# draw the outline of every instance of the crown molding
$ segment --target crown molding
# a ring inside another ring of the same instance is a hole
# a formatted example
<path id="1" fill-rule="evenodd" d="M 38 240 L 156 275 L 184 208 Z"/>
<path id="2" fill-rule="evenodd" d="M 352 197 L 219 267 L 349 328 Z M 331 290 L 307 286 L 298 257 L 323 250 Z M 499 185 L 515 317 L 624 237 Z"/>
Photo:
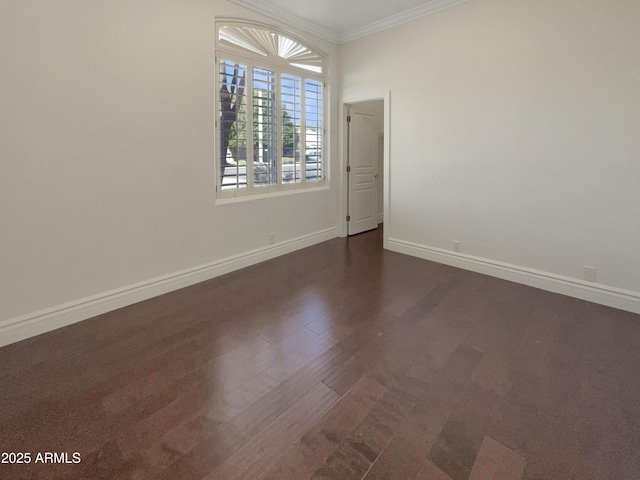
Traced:
<path id="1" fill-rule="evenodd" d="M 337 32 L 323 27 L 315 23 L 298 16 L 286 10 L 272 4 L 264 0 L 228 0 L 231 2 L 261 14 L 267 17 L 277 20 L 317 36 L 335 44 L 341 43 L 341 37 Z"/>
<path id="2" fill-rule="evenodd" d="M 345 43 L 367 36 L 389 29 L 408 22 L 446 10 L 471 1 L 473 0 L 432 0 L 425 4 L 402 12 L 398 14 L 380 20 L 343 34 L 340 38 L 340 44 Z"/>
<path id="3" fill-rule="evenodd" d="M 332 30 L 328 29 L 274 5 L 265 0 L 228 0 L 234 3 L 259 13 L 267 17 L 275 19 L 308 32 L 335 44 L 342 44 L 395 27 L 402 24 L 472 1 L 473 0 L 432 0 L 422 5 L 372 23 L 346 33 L 342 35 Z"/>

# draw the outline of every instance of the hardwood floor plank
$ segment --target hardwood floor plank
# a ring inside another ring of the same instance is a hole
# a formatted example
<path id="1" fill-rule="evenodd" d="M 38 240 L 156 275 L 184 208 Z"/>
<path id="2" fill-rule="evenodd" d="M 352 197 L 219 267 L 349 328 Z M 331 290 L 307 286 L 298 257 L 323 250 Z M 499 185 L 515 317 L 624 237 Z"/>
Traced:
<path id="1" fill-rule="evenodd" d="M 480 433 L 468 427 L 466 423 L 456 418 L 450 418 L 444 427 L 436 443 L 433 447 L 429 455 L 429 459 L 439 468 L 446 473 L 454 480 L 467 480 L 468 478 L 481 445 L 482 437 Z"/>
<path id="2" fill-rule="evenodd" d="M 188 475 L 192 478 L 203 478 L 211 469 L 216 467 L 249 441 L 318 383 L 329 372 L 352 357 L 359 349 L 371 340 L 361 335 L 351 334 L 324 353 L 288 377 L 276 387 L 258 398 L 234 417 L 217 429 L 213 437 L 204 441 L 164 471 L 159 478 L 183 478 L 178 475 Z"/>
<path id="3" fill-rule="evenodd" d="M 389 348 L 389 341 L 380 334 L 376 337 L 367 345 L 361 349 L 350 359 L 344 364 L 338 367 L 323 379 L 324 383 L 341 395 L 345 394 L 363 375 L 371 370 L 376 365 L 379 360 L 385 356 Z"/>
<path id="4" fill-rule="evenodd" d="M 79 465 L 0 464 L 0 478 L 37 480 L 54 478 L 187 480 L 253 478 L 264 480 L 352 479 L 465 480 L 508 476 L 525 480 L 637 480 L 640 469 L 640 349 L 640 316 L 383 250 L 381 230 L 344 239 L 338 238 L 0 349 L 0 452 L 79 452 L 83 461 Z"/>
<path id="5" fill-rule="evenodd" d="M 426 460 L 414 480 L 451 480 L 451 478 L 439 469 L 430 461 Z"/>
<path id="6" fill-rule="evenodd" d="M 480 448 L 479 452 L 470 474 L 469 480 L 520 480 L 523 474 L 525 465 L 525 459 L 520 455 L 489 437 L 485 437 Z"/>
<path id="7" fill-rule="evenodd" d="M 510 373 L 511 375 L 509 362 L 500 355 L 492 354 L 484 354 L 471 377 L 472 381 L 483 387 L 491 390 L 501 396 L 507 395 L 511 388 Z"/>
<path id="8" fill-rule="evenodd" d="M 320 382 L 304 396 L 298 400 L 258 434 L 240 448 L 217 469 L 206 477 L 207 480 L 225 480 L 231 478 L 242 480 L 247 480 L 257 478 L 274 462 L 276 454 L 281 450 L 287 448 L 302 436 L 304 432 L 325 414 L 327 410 L 337 402 L 340 396 L 321 382 Z"/>
<path id="9" fill-rule="evenodd" d="M 189 371 L 187 363 L 183 361 L 177 361 L 162 366 L 167 368 L 159 369 L 148 374 L 141 381 L 134 377 L 132 381 L 104 397 L 102 403 L 107 413 L 111 414 L 137 403 L 143 398 L 158 392 L 165 388 L 169 387 L 185 376 Z M 235 348 L 227 353 L 215 358 L 215 365 L 218 371 L 234 372 L 237 365 L 249 359 L 253 360 L 262 351 L 268 350 L 270 346 L 268 342 L 260 337 L 255 337 L 246 341 L 237 343 Z M 208 363 L 213 364 L 214 359 L 210 359 Z M 220 382 L 224 382 L 224 377 L 220 378 Z M 180 360 L 184 360 L 183 356 Z"/>
<path id="10" fill-rule="evenodd" d="M 347 336 L 349 331 L 345 329 L 337 329 L 337 330 L 313 336 L 308 341 L 302 342 L 291 349 L 277 349 L 278 354 L 292 352 L 285 357 L 277 359 L 265 368 L 256 368 L 257 364 L 253 363 L 233 373 L 225 388 L 213 393 L 205 412 L 210 418 L 220 422 L 226 421 L 237 415 L 254 402 L 278 386 L 296 372 L 334 347 Z"/>
<path id="11" fill-rule="evenodd" d="M 416 447 L 413 439 L 400 436 L 395 436 L 373 464 L 362 480 L 404 480 L 414 478 L 418 473 L 422 465 L 422 453 L 426 456 L 426 452 L 422 452 Z"/>
<path id="12" fill-rule="evenodd" d="M 309 478 L 326 460 L 344 440 L 350 432 L 356 428 L 381 396 L 387 391 L 385 387 L 368 377 L 364 377 L 336 403 L 322 419 L 295 444 L 286 451 L 259 479 L 264 480 L 293 480 Z"/>
<path id="13" fill-rule="evenodd" d="M 372 377 L 385 386 L 387 390 L 375 403 L 370 412 L 352 432 L 343 439 L 335 450 L 316 471 L 311 478 L 384 478 L 391 473 L 398 473 L 399 477 L 409 474 L 413 477 L 417 473 L 433 439 L 435 439 L 447 417 L 448 412 L 442 417 L 443 410 L 437 408 L 429 410 L 424 408 L 430 384 L 423 381 L 423 375 L 427 370 L 432 372 L 428 357 L 421 358 L 409 367 L 404 361 L 396 362 L 397 355 L 389 354 L 371 373 Z"/>
<path id="14" fill-rule="evenodd" d="M 422 467 L 425 459 L 446 423 L 451 412 L 451 407 L 434 393 L 434 389 L 442 372 L 434 369 L 428 356 L 414 357 L 414 363 L 408 368 L 386 373 L 396 391 L 396 397 L 393 401 L 401 414 L 398 421 L 390 424 L 393 437 L 366 474 L 365 479 L 370 480 L 381 479 L 410 479 L 416 476 Z"/>

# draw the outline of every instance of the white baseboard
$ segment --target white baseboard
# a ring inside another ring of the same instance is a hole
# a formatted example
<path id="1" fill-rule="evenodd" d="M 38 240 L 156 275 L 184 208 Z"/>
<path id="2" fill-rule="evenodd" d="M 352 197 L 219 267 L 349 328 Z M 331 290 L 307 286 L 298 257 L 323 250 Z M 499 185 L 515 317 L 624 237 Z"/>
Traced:
<path id="1" fill-rule="evenodd" d="M 379 214 L 378 215 L 378 224 L 380 224 L 384 222 L 384 215 L 385 214 L 381 213 Z"/>
<path id="2" fill-rule="evenodd" d="M 594 283 L 510 264 L 418 244 L 397 239 L 390 238 L 388 244 L 389 250 L 456 267 L 534 287 L 615 308 L 640 314 L 640 292 L 631 291 Z"/>
<path id="3" fill-rule="evenodd" d="M 304 248 L 338 237 L 337 227 L 324 230 L 247 252 L 220 260 L 96 295 L 0 322 L 0 347 L 44 333 L 120 308 L 191 285 Z"/>

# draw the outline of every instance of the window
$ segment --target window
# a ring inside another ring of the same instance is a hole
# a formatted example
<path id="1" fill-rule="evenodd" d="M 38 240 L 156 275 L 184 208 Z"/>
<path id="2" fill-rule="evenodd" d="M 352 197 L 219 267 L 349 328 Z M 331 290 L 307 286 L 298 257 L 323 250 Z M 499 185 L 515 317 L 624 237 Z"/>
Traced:
<path id="1" fill-rule="evenodd" d="M 326 177 L 326 164 L 324 154 L 324 61 L 321 55 L 298 41 L 261 26 L 236 23 L 218 25 L 217 62 L 218 83 L 217 118 L 217 162 L 219 169 L 217 184 L 217 197 L 239 196 L 323 185 Z"/>

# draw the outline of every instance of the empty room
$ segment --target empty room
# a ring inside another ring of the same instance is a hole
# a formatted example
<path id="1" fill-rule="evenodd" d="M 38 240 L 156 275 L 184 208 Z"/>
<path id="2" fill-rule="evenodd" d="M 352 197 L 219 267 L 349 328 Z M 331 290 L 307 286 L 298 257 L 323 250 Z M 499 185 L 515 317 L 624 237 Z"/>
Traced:
<path id="1" fill-rule="evenodd" d="M 323 480 L 637 480 L 640 476 L 640 4 L 637 0 L 324 0 L 0 0 L 0 479 Z"/>

